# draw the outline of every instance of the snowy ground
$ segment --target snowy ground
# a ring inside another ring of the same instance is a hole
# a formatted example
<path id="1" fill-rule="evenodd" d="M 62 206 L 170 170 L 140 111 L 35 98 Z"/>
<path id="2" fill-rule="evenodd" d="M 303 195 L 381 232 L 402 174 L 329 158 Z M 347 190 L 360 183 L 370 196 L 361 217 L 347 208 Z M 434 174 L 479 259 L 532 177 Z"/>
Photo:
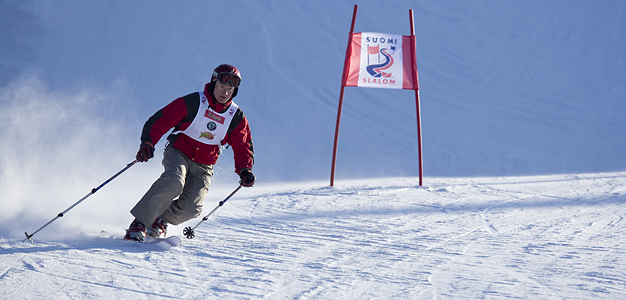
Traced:
<path id="1" fill-rule="evenodd" d="M 392 178 L 338 183 L 336 187 L 328 187 L 326 183 L 305 183 L 244 189 L 199 227 L 197 238 L 167 252 L 149 252 L 129 242 L 101 238 L 96 230 L 83 232 L 82 238 L 68 237 L 52 242 L 38 235 L 35 245 L 0 236 L 0 289 L 6 299 L 401 299 L 622 299 L 626 296 L 626 245 L 622 242 L 625 233 L 626 172 L 593 174 L 494 178 L 434 178 L 419 188 L 415 178 Z M 181 236 L 182 226 L 170 228 L 170 233 Z M 218 198 L 205 205 L 213 209 Z M 225 197 L 229 191 L 219 191 Z M 195 225 L 196 220 L 184 225 Z"/>

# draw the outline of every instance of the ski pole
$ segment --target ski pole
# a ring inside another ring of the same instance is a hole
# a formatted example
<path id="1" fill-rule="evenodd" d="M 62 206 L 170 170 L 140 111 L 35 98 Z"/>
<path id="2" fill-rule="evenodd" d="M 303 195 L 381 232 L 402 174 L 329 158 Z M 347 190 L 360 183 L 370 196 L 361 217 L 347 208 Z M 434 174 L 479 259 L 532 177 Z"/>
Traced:
<path id="1" fill-rule="evenodd" d="M 183 233 L 188 239 L 192 239 L 196 236 L 194 230 L 202 223 L 208 219 L 211 214 L 212 214 L 228 200 L 242 187 L 241 183 L 240 181 L 240 185 L 229 195 L 223 200 L 219 202 L 217 206 L 209 213 L 204 217 L 202 219 L 197 225 L 192 228 L 192 227 L 188 226 L 184 228 Z"/>
<path id="2" fill-rule="evenodd" d="M 127 165 L 127 166 L 114 175 L 99 186 L 91 190 L 91 192 L 86 195 L 64 211 L 58 214 L 58 215 L 38 229 L 33 233 L 29 235 L 26 231 L 25 233 L 26 237 L 22 242 L 28 240 L 33 244 L 32 236 L 39 232 L 57 219 L 64 216 L 67 212 L 82 202 L 87 198 L 96 192 L 105 185 L 114 179 L 122 173 L 138 162 L 138 160 L 135 160 Z"/>

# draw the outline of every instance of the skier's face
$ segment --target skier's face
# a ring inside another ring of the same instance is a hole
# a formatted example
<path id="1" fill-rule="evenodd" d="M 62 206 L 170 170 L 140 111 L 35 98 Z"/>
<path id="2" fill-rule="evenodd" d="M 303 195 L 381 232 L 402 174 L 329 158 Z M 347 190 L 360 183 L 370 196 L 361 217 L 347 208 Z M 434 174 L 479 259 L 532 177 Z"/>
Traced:
<path id="1" fill-rule="evenodd" d="M 230 85 L 231 84 L 224 84 L 222 83 L 218 80 L 215 81 L 215 86 L 214 91 L 213 93 L 216 98 L 217 101 L 222 104 L 226 103 L 231 97 L 233 93 L 235 88 Z"/>

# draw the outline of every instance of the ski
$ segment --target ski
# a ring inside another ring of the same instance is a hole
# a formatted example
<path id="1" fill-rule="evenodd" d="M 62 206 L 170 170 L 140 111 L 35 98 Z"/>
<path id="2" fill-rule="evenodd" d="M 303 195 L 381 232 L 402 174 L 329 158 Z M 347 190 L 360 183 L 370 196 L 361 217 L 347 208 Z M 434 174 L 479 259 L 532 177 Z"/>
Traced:
<path id="1" fill-rule="evenodd" d="M 128 240 L 125 241 L 134 242 L 141 247 L 155 251 L 167 251 L 172 247 L 178 246 L 182 243 L 181 239 L 175 236 L 170 236 L 172 237 L 162 238 L 146 237 L 146 240 L 143 242 Z M 101 235 L 108 238 L 117 238 L 104 230 L 102 230 Z"/>

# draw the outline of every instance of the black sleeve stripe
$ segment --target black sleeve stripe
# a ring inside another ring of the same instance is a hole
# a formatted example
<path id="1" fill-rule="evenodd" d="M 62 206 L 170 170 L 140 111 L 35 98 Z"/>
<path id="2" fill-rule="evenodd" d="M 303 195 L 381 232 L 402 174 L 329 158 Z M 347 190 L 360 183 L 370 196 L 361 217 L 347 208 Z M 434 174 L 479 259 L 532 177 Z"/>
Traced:
<path id="1" fill-rule="evenodd" d="M 228 129 L 227 134 L 230 134 L 241 122 L 245 117 L 242 110 L 239 107 L 232 119 Z"/>
<path id="2" fill-rule="evenodd" d="M 142 130 L 141 139 L 142 143 L 144 142 L 148 142 L 152 144 L 154 144 L 150 135 L 150 134 L 152 127 L 157 120 L 163 116 L 163 114 L 162 110 L 159 110 L 152 116 L 146 121 Z"/>
<path id="3" fill-rule="evenodd" d="M 196 115 L 198 111 L 200 102 L 200 97 L 199 92 L 194 92 L 183 97 L 184 100 L 187 108 L 187 114 L 186 118 L 181 121 L 181 123 L 185 123 L 192 122 Z"/>

